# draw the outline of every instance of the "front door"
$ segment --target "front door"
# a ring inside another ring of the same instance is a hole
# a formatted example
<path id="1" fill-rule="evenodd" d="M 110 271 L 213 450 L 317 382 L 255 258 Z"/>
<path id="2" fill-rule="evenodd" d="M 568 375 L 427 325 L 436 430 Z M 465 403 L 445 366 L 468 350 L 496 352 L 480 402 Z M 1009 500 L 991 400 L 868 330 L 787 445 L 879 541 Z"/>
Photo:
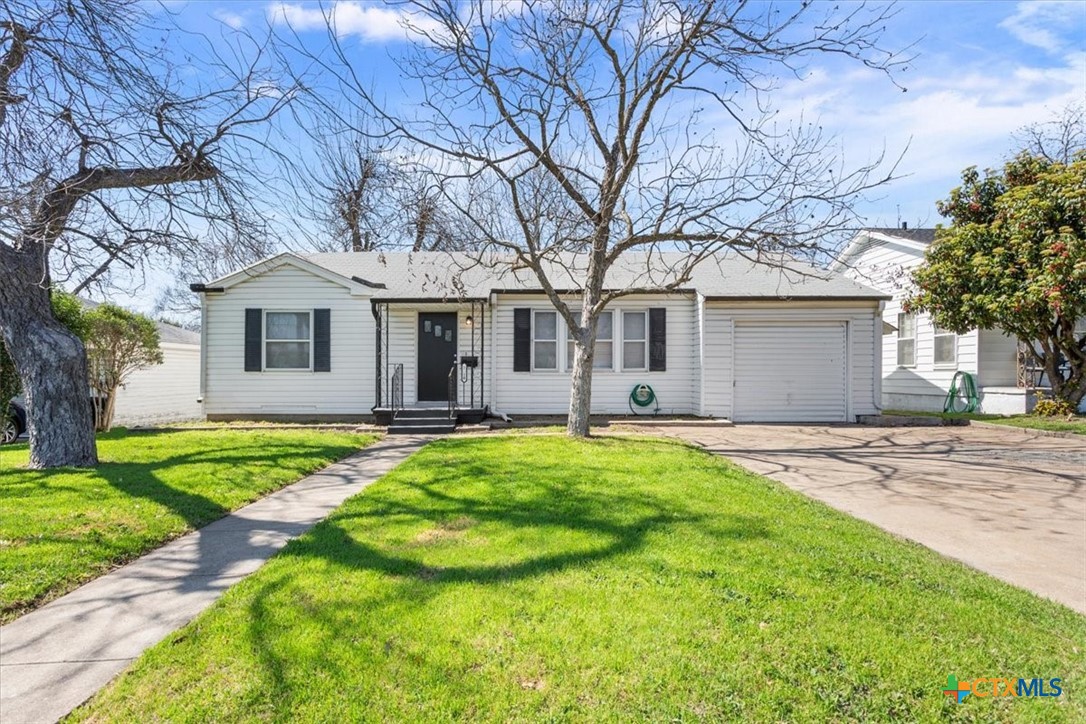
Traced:
<path id="1" fill-rule="evenodd" d="M 447 402 L 449 398 L 448 391 L 448 374 L 456 362 L 457 338 L 457 313 L 440 313 L 420 312 L 418 322 L 418 364 L 418 391 L 417 400 L 421 402 Z"/>

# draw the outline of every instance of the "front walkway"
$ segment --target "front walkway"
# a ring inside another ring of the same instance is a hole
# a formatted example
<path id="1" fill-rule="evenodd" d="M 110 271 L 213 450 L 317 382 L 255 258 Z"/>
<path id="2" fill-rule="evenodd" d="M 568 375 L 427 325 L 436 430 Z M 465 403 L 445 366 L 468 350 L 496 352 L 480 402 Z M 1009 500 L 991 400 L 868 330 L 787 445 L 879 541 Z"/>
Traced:
<path id="1" fill-rule="evenodd" d="M 1086 438 L 1049 437 L 1012 428 L 992 426 L 892 428 L 847 426 L 739 425 L 728 429 L 657 427 L 656 434 L 678 436 L 854 516 L 933 549 L 1001 579 L 1086 613 Z"/>
<path id="2" fill-rule="evenodd" d="M 176 540 L 0 628 L 0 723 L 54 722 L 87 699 L 147 649 L 203 611 L 230 587 L 258 568 L 290 540 L 309 529 L 339 505 L 403 461 L 426 442 L 426 438 L 388 437 L 321 471 L 245 507 L 201 529 Z"/>

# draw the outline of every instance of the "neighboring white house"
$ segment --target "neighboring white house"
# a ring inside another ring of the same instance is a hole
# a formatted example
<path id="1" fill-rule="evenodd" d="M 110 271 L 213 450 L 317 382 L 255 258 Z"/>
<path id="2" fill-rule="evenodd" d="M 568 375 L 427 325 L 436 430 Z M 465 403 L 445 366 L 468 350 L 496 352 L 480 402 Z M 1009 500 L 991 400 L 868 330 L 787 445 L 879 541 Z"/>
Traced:
<path id="1" fill-rule="evenodd" d="M 199 419 L 203 416 L 199 398 L 200 362 L 200 334 L 161 322 L 157 322 L 164 363 L 132 372 L 125 385 L 118 392 L 115 410 L 114 426 L 152 425 Z"/>
<path id="2" fill-rule="evenodd" d="M 1036 400 L 1036 387 L 1020 380 L 1017 340 L 999 330 L 974 330 L 960 336 L 938 328 L 927 314 L 905 314 L 901 304 L 908 294 L 910 272 L 923 261 L 926 249 L 934 241 L 935 229 L 873 228 L 857 232 L 832 269 L 893 296 L 885 307 L 882 352 L 882 404 L 884 409 L 927 411 L 941 411 L 953 377 L 959 369 L 975 376 L 978 389 L 981 412 L 1001 414 L 1025 413 L 1031 410 Z"/>
<path id="3" fill-rule="evenodd" d="M 156 321 L 164 363 L 143 368 L 131 373 L 125 385 L 118 391 L 113 422 L 115 426 L 151 425 L 199 419 L 203 416 L 199 398 L 200 374 L 200 334 L 169 324 Z M 89 307 L 97 306 L 96 302 L 80 298 L 81 303 Z"/>
<path id="4" fill-rule="evenodd" d="M 203 358 L 200 393 L 208 419 L 387 419 L 390 408 L 441 408 L 452 403 L 465 420 L 489 411 L 515 415 L 564 415 L 568 409 L 571 347 L 563 323 L 530 271 L 500 272 L 474 265 L 466 255 L 442 253 L 349 253 L 282 254 L 217 280 L 192 286 L 202 297 Z M 839 275 L 790 261 L 783 269 L 723 256 L 700 265 L 689 283 L 669 294 L 624 296 L 610 303 L 601 321 L 593 380 L 593 414 L 630 414 L 630 394 L 636 385 L 650 384 L 658 401 L 639 411 L 730 418 L 737 421 L 850 421 L 879 412 L 881 306 L 888 296 Z M 608 289 L 625 289 L 659 282 L 674 258 L 654 253 L 652 265 L 644 255 L 628 255 L 608 274 Z M 556 265 L 549 272 L 556 288 L 575 298 L 574 279 Z M 577 268 L 578 257 L 569 257 L 562 266 Z"/>

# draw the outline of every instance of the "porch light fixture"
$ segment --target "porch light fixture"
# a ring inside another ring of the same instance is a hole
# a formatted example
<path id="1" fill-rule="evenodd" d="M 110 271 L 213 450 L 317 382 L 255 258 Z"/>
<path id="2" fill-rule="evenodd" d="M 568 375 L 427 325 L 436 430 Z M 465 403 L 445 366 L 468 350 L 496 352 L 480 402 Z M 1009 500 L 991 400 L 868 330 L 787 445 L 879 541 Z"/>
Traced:
<path id="1" fill-rule="evenodd" d="M 473 327 L 473 325 L 474 321 L 472 316 L 468 315 L 465 319 L 465 326 L 469 328 Z"/>

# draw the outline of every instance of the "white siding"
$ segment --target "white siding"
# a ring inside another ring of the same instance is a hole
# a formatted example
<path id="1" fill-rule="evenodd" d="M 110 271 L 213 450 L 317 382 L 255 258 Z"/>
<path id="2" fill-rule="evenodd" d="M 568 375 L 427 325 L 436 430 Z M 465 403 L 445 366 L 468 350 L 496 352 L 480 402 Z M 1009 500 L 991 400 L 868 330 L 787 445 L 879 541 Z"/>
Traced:
<path id="1" fill-rule="evenodd" d="M 163 363 L 136 371 L 131 374 L 125 386 L 118 391 L 115 412 L 114 424 L 120 426 L 157 424 L 196 419 L 201 416 L 201 407 L 198 401 L 199 393 L 200 347 L 195 345 L 163 343 L 161 347 L 163 354 Z"/>
<path id="2" fill-rule="evenodd" d="M 847 326 L 849 343 L 846 386 L 849 417 L 877 414 L 876 347 L 875 329 L 878 312 L 877 302 L 866 303 L 802 302 L 774 303 L 746 303 L 706 302 L 705 307 L 705 335 L 703 408 L 702 415 L 731 418 L 736 412 L 733 399 L 736 379 L 734 369 L 736 352 L 733 335 L 736 326 L 750 325 L 774 328 L 786 337 L 788 325 L 830 323 Z M 769 335 L 765 345 L 747 345 L 752 359 L 763 358 L 768 362 L 781 354 L 782 344 Z M 803 351 L 789 348 L 785 342 L 786 353 L 802 362 Z M 800 366 L 792 375 L 799 376 L 805 373 Z"/>
<path id="3" fill-rule="evenodd" d="M 711 308 L 702 303 L 702 312 L 704 320 L 703 363 L 702 374 L 703 386 L 702 393 L 703 405 L 701 415 L 728 418 L 732 418 L 732 317 L 722 314 L 719 308 Z"/>
<path id="4" fill-rule="evenodd" d="M 620 371 L 621 325 L 619 318 L 615 318 L 616 371 L 596 369 L 593 374 L 592 414 L 629 414 L 628 397 L 635 384 L 646 383 L 652 386 L 663 414 L 693 414 L 697 411 L 698 361 L 698 335 L 695 299 L 688 295 L 655 295 L 616 300 L 607 307 L 616 312 L 624 310 L 639 311 L 660 307 L 667 309 L 667 370 L 662 372 Z M 560 341 L 560 371 L 513 372 L 513 312 L 514 308 L 553 309 L 544 295 L 499 295 L 491 318 L 495 330 L 493 408 L 506 414 L 567 414 L 569 405 L 570 373 L 565 368 L 565 343 Z M 560 320 L 560 340 L 564 340 L 564 326 Z"/>
<path id="5" fill-rule="evenodd" d="M 368 415 L 374 403 L 375 365 L 375 327 L 368 298 L 350 295 L 349 289 L 291 266 L 283 266 L 230 287 L 224 294 L 205 294 L 204 324 L 207 349 L 204 388 L 204 414 L 269 415 Z M 330 308 L 331 340 L 331 372 L 282 370 L 248 372 L 244 371 L 244 328 L 246 307 L 268 310 L 299 311 Z"/>
<path id="6" fill-rule="evenodd" d="M 1017 383 L 1017 340 L 999 330 L 979 330 L 980 360 L 979 370 L 984 386 L 993 387 L 1015 387 Z"/>
<path id="7" fill-rule="evenodd" d="M 980 335 L 976 330 L 957 337 L 957 362 L 951 365 L 934 365 L 934 329 L 929 314 L 919 314 L 916 318 L 916 365 L 900 367 L 897 363 L 898 332 L 882 335 L 882 403 L 888 409 L 941 410 L 955 372 L 962 370 L 976 375 L 978 386 L 1006 385 L 1006 366 L 1000 361 L 1002 353 L 998 345 L 987 344 L 982 347 L 981 354 L 995 353 L 994 365 L 990 366 L 987 355 L 978 365 L 978 347 Z M 862 249 L 843 272 L 850 277 L 894 296 L 886 303 L 883 319 L 896 329 L 903 301 L 908 295 L 908 274 L 923 261 L 921 252 L 902 246 L 884 243 Z"/>

